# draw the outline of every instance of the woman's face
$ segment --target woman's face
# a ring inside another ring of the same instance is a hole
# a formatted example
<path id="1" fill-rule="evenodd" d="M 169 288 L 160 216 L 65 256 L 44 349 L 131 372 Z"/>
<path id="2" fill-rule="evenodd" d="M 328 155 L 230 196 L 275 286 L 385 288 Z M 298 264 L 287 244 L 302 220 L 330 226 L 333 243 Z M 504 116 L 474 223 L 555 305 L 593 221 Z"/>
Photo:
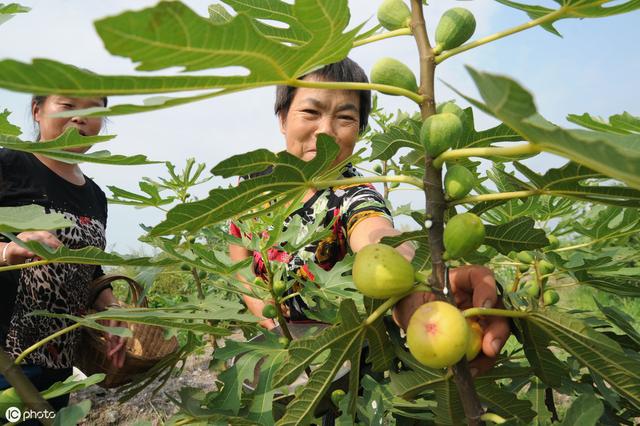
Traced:
<path id="1" fill-rule="evenodd" d="M 40 131 L 40 141 L 46 141 L 53 140 L 62 134 L 66 130 L 71 127 L 77 128 L 79 133 L 84 136 L 95 136 L 100 132 L 102 124 L 102 117 L 83 117 L 79 116 L 56 118 L 49 116 L 52 114 L 73 110 L 104 106 L 103 98 L 77 98 L 54 95 L 50 95 L 40 105 L 32 104 L 32 111 L 34 119 L 38 124 Z M 69 148 L 70 151 L 79 152 L 85 152 L 89 147 Z"/>
<path id="2" fill-rule="evenodd" d="M 315 157 L 317 135 L 323 133 L 332 137 L 339 146 L 340 150 L 335 163 L 342 161 L 352 155 L 358 137 L 359 127 L 359 94 L 355 91 L 308 88 L 298 88 L 291 103 L 288 113 L 280 118 L 280 128 L 285 138 L 287 152 L 305 161 L 309 161 Z"/>

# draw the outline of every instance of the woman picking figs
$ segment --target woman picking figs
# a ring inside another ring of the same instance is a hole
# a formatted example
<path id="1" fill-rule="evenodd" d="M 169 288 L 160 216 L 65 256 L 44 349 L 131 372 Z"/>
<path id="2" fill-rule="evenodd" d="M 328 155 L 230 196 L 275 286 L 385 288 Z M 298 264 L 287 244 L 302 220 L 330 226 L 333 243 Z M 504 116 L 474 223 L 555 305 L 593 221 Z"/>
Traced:
<path id="1" fill-rule="evenodd" d="M 66 163 L 39 155 L 0 148 L 0 206 L 9 207 L 37 204 L 49 211 L 61 213 L 75 225 L 54 232 L 44 231 L 21 232 L 16 237 L 23 241 L 37 241 L 53 249 L 63 245 L 72 248 L 95 246 L 104 248 L 107 213 L 107 201 L 104 193 L 90 178 L 84 175 L 77 164 Z M 0 272 L 0 346 L 15 358 L 32 345 L 68 325 L 64 319 L 28 315 L 35 310 L 82 315 L 88 307 L 88 286 L 92 279 L 102 275 L 102 268 L 92 265 L 64 264 L 55 263 Z M 96 136 L 100 131 L 103 119 L 78 116 L 55 118 L 50 115 L 71 110 L 106 106 L 107 98 L 78 98 L 50 95 L 32 97 L 32 116 L 39 129 L 38 141 L 54 140 L 72 127 L 82 136 Z M 72 332 L 63 335 L 32 352 L 25 359 L 24 372 L 39 390 L 44 390 L 57 381 L 62 381 L 70 376 L 80 333 Z M 34 253 L 12 241 L 0 239 L 0 266 L 23 264 L 36 259 Z M 107 351 L 113 365 L 120 367 L 124 360 L 124 339 L 110 335 Z M 94 307 L 103 310 L 118 303 L 111 289 L 107 288 L 100 293 Z M 49 401 L 56 411 L 67 404 L 68 394 Z M 0 390 L 11 386 L 0 374 Z M 77 152 L 85 152 L 89 146 L 67 149 Z M 117 326 L 117 321 L 110 321 L 109 326 Z"/>
<path id="2" fill-rule="evenodd" d="M 290 277 L 298 281 L 315 280 L 308 266 L 312 262 L 328 271 L 349 252 L 379 250 L 382 257 L 395 256 L 405 262 L 413 258 L 415 249 L 409 244 L 402 244 L 394 250 L 377 243 L 384 237 L 400 234 L 393 226 L 392 217 L 383 197 L 370 184 L 356 184 L 309 191 L 302 201 L 303 205 L 284 221 L 285 229 L 297 216 L 303 224 L 301 232 L 308 231 L 315 222 L 331 229 L 330 235 L 322 240 L 315 241 L 294 252 L 286 252 L 280 248 L 271 248 L 268 253 L 269 260 L 285 263 Z M 319 134 L 330 135 L 340 147 L 335 164 L 342 162 L 352 155 L 359 136 L 366 128 L 371 105 L 370 91 L 339 90 L 280 86 L 277 90 L 275 108 L 285 142 L 287 152 L 305 161 L 313 159 L 316 154 L 316 141 Z M 491 271 L 480 266 L 466 266 L 450 271 L 450 281 L 459 307 L 494 307 L 497 303 L 496 285 Z M 472 367 L 479 371 L 487 369 L 504 344 L 509 335 L 509 327 L 505 318 L 487 318 L 482 343 L 483 356 L 477 358 Z M 358 64 L 347 58 L 340 62 L 328 65 L 303 77 L 304 80 L 332 82 L 368 82 L 366 74 Z M 412 315 L 420 306 L 435 298 L 431 293 L 419 292 L 406 297 L 395 306 L 394 317 L 400 326 L 406 329 Z M 276 327 L 273 316 L 275 310 L 265 301 L 245 296 L 244 300 L 252 314 L 265 319 L 260 324 L 269 329 Z M 254 272 L 258 278 L 266 279 L 266 272 L 261 254 L 237 245 L 230 245 L 231 258 L 236 261 L 252 256 Z M 302 298 L 296 296 L 285 300 L 288 320 L 306 320 L 305 310 L 307 306 Z M 393 276 L 376 290 L 378 297 L 385 297 L 388 290 L 396 284 Z M 341 174 L 345 178 L 357 176 L 358 172 L 348 163 Z M 407 275 L 413 285 L 413 273 L 401 268 L 392 272 L 395 277 Z M 232 223 L 231 232 L 236 236 L 241 236 L 240 229 Z"/>

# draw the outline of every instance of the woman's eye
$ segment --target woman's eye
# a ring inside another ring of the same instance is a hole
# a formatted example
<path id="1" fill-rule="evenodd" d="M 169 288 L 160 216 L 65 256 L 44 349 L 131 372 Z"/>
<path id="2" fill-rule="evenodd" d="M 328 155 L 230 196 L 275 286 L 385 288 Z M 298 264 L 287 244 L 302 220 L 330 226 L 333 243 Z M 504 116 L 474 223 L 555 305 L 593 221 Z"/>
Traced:
<path id="1" fill-rule="evenodd" d="M 61 105 L 68 109 L 71 109 L 75 107 L 71 104 L 68 103 L 64 103 Z"/>

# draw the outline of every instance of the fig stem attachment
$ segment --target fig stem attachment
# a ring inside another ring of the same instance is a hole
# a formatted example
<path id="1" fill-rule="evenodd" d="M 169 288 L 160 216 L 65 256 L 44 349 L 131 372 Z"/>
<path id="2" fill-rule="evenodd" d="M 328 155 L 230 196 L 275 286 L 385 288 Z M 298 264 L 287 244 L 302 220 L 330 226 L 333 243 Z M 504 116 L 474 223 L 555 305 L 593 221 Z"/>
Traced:
<path id="1" fill-rule="evenodd" d="M 429 269 L 425 270 L 419 270 L 415 272 L 414 277 L 415 281 L 422 284 L 429 284 L 429 280 L 431 276 L 431 271 L 432 270 Z"/>
<path id="2" fill-rule="evenodd" d="M 500 39 L 525 30 L 556 20 L 567 13 L 567 7 L 562 7 L 550 13 L 536 19 L 497 33 L 484 37 L 437 55 L 435 59 L 436 65 L 451 57 L 474 48 Z"/>
<path id="3" fill-rule="evenodd" d="M 533 144 L 527 143 L 527 144 L 510 147 L 497 147 L 475 148 L 465 148 L 447 151 L 438 156 L 433 162 L 433 166 L 437 168 L 441 168 L 444 162 L 460 158 L 477 157 L 489 157 L 493 156 L 514 157 L 531 154 L 534 155 L 543 151 L 541 149 Z"/>
<path id="4" fill-rule="evenodd" d="M 462 315 L 466 318 L 477 316 L 498 316 L 516 318 L 525 318 L 529 316 L 529 312 L 523 312 L 511 310 L 502 309 L 494 308 L 486 308 L 474 307 L 462 311 Z"/>
<path id="5" fill-rule="evenodd" d="M 393 95 L 404 96 L 419 104 L 424 103 L 424 97 L 418 93 L 398 87 L 389 85 L 369 83 L 345 82 L 329 82 L 309 80 L 290 79 L 282 84 L 294 87 L 343 90 L 374 90 Z"/>
<path id="6" fill-rule="evenodd" d="M 353 45 L 354 48 L 374 42 L 385 39 L 399 36 L 412 35 L 411 29 L 409 27 L 405 28 L 402 28 L 379 34 L 374 35 L 354 42 Z"/>

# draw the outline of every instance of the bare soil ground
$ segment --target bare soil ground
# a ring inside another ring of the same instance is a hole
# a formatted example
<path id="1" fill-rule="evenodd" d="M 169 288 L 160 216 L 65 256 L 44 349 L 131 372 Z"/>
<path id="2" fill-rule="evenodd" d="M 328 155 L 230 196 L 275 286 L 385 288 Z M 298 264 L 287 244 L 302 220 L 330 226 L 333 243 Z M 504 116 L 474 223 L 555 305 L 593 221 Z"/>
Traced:
<path id="1" fill-rule="evenodd" d="M 154 425 L 162 425 L 172 415 L 177 411 L 177 406 L 168 398 L 167 394 L 179 400 L 177 393 L 181 388 L 187 386 L 194 387 L 209 391 L 215 388 L 215 375 L 207 369 L 211 358 L 211 350 L 204 354 L 189 357 L 181 376 L 170 379 L 165 386 L 156 395 L 152 395 L 153 386 L 144 390 L 128 401 L 123 403 L 118 402 L 120 395 L 117 389 L 104 389 L 96 385 L 71 395 L 70 405 L 88 399 L 92 400 L 92 407 L 89 414 L 80 425 L 133 425 L 142 421 L 147 421 Z"/>

